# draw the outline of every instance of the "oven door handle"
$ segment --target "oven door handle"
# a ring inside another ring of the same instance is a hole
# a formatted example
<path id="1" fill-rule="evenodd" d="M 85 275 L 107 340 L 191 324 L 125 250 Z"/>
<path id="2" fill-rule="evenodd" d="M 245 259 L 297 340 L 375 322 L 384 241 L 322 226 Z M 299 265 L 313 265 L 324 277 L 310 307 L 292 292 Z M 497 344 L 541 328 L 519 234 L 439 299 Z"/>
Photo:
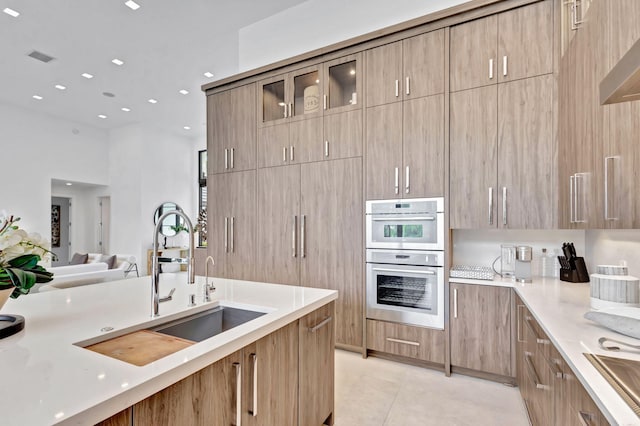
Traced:
<path id="1" fill-rule="evenodd" d="M 388 272 L 407 273 L 411 273 L 427 275 L 436 275 L 436 272 L 432 271 L 412 270 L 394 269 L 388 268 L 372 268 L 373 271 Z"/>
<path id="2" fill-rule="evenodd" d="M 422 217 L 379 217 L 381 218 L 375 217 L 371 219 L 374 221 L 420 221 L 424 220 L 427 221 L 435 221 L 437 217 L 433 216 L 426 216 Z"/>

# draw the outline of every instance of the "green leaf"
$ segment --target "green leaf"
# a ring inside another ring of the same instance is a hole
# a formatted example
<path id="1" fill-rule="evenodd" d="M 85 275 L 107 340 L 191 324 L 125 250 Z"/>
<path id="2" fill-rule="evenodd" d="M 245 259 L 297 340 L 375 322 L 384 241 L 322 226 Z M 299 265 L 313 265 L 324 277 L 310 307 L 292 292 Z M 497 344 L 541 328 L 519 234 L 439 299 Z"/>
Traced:
<path id="1" fill-rule="evenodd" d="M 36 267 L 38 262 L 40 261 L 40 256 L 35 254 L 25 254 L 27 255 L 22 255 L 15 258 L 7 262 L 9 265 L 15 268 L 26 269 L 30 269 Z"/>
<path id="2" fill-rule="evenodd" d="M 21 289 L 22 294 L 27 294 L 29 290 L 33 287 L 36 282 L 36 277 L 35 273 L 17 268 L 6 268 L 12 282 L 15 287 Z M 26 290 L 26 293 L 23 291 Z"/>

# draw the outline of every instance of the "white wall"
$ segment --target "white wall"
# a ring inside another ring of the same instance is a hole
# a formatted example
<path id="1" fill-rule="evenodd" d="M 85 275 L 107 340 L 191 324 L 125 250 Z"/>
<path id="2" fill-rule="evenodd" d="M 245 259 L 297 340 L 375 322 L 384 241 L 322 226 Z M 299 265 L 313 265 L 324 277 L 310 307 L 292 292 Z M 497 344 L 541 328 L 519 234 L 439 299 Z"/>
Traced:
<path id="1" fill-rule="evenodd" d="M 587 267 L 590 273 L 596 273 L 596 265 L 605 264 L 609 264 L 618 265 L 624 262 L 628 265 L 629 274 L 640 278 L 640 230 L 590 230 L 586 232 L 587 254 Z"/>
<path id="2" fill-rule="evenodd" d="M 396 0 L 392 2 L 387 0 L 309 0 L 241 29 L 239 33 L 239 71 L 249 70 L 360 35 L 466 2 L 466 0 Z"/>
<path id="3" fill-rule="evenodd" d="M 2 150 L 0 172 L 0 208 L 22 218 L 21 225 L 30 232 L 37 232 L 50 239 L 50 218 L 51 178 L 99 184 L 108 184 L 108 176 L 107 157 L 109 144 L 107 132 L 84 125 L 61 120 L 45 115 L 0 103 L 0 146 Z"/>

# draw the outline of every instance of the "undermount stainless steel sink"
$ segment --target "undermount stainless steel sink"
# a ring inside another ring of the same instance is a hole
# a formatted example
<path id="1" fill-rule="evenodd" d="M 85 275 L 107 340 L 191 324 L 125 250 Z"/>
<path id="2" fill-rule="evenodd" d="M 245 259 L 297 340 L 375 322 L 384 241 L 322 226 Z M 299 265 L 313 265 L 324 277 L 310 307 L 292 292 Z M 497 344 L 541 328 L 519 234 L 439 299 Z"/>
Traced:
<path id="1" fill-rule="evenodd" d="M 178 319 L 161 325 L 151 329 L 156 332 L 177 337 L 195 342 L 199 342 L 233 328 L 264 315 L 264 312 L 252 311 L 222 306 L 187 317 Z"/>

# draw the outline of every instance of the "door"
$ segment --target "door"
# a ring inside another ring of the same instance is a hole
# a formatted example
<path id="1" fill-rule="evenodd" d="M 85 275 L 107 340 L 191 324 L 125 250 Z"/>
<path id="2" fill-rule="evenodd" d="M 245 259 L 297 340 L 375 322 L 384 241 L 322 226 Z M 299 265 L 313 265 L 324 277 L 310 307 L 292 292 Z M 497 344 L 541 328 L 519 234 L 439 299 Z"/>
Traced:
<path id="1" fill-rule="evenodd" d="M 300 285 L 339 290 L 339 297 L 336 304 L 336 342 L 355 347 L 362 347 L 363 329 L 364 268 L 363 225 L 364 216 L 362 210 L 364 203 L 362 197 L 362 159 L 353 158 L 305 164 L 301 168 L 301 212 L 302 228 L 300 238 L 301 256 Z"/>
<path id="2" fill-rule="evenodd" d="M 511 288 L 480 285 L 472 285 L 451 283 L 451 304 L 450 308 L 451 316 L 451 365 L 506 376 L 512 376 L 511 365 Z"/>
<path id="3" fill-rule="evenodd" d="M 322 117 L 324 109 L 323 105 L 324 93 L 324 87 L 323 68 L 320 64 L 291 72 L 288 76 L 289 92 L 290 96 L 289 101 L 289 117 L 292 121 L 305 120 L 312 118 Z"/>
<path id="4" fill-rule="evenodd" d="M 324 159 L 334 159 L 354 157 L 361 157 L 363 149 L 362 136 L 363 131 L 362 110 L 358 110 L 328 115 L 324 116 L 324 145 L 322 148 L 322 154 Z"/>
<path id="5" fill-rule="evenodd" d="M 551 0 L 547 0 L 502 13 L 498 15 L 498 54 L 497 59 L 499 63 L 498 81 L 502 82 L 515 80 L 545 74 L 553 73 L 553 54 L 554 50 L 553 39 L 554 30 L 553 25 L 553 5 Z"/>
<path id="6" fill-rule="evenodd" d="M 256 279 L 265 282 L 295 285 L 299 284 L 299 253 L 298 243 L 299 239 L 300 183 L 300 165 L 273 167 L 258 170 L 258 198 L 256 215 L 258 224 L 257 241 L 257 262 Z"/>
<path id="7" fill-rule="evenodd" d="M 496 84 L 498 80 L 497 76 L 498 70 L 496 61 L 497 53 L 498 19 L 497 15 L 493 15 L 451 27 L 450 34 L 450 88 L 452 92 L 487 85 Z"/>
<path id="8" fill-rule="evenodd" d="M 244 86 L 211 95 L 207 97 L 208 130 L 210 159 L 209 157 L 210 169 L 213 174 L 228 171 L 240 171 L 255 168 L 255 159 L 256 123 L 255 110 L 252 106 L 256 104 L 256 94 L 255 83 Z"/>
<path id="9" fill-rule="evenodd" d="M 366 109 L 367 116 L 365 133 L 366 151 L 366 200 L 400 198 L 402 158 L 402 103 L 394 103 Z"/>
<path id="10" fill-rule="evenodd" d="M 494 85 L 453 93 L 450 98 L 450 228 L 495 228 L 497 223 L 497 195 L 496 191 L 497 173 L 497 102 L 497 89 Z"/>
<path id="11" fill-rule="evenodd" d="M 287 74 L 282 74 L 257 82 L 258 92 L 257 113 L 258 127 L 283 123 L 288 122 L 289 112 L 289 100 L 287 84 Z"/>
<path id="12" fill-rule="evenodd" d="M 402 41 L 403 80 L 402 84 L 403 88 L 403 96 L 404 100 L 444 93 L 444 73 L 445 69 L 444 62 L 444 30 L 438 30 L 432 32 L 409 38 Z"/>
<path id="13" fill-rule="evenodd" d="M 99 197 L 99 208 L 100 214 L 99 221 L 98 246 L 100 253 L 105 254 L 110 253 L 110 230 L 111 226 L 110 221 L 110 212 L 111 208 L 110 197 L 106 196 L 107 197 Z"/>
<path id="14" fill-rule="evenodd" d="M 334 353 L 335 341 L 334 324 L 335 316 L 334 303 L 332 302 L 309 314 L 299 320 L 299 369 L 300 373 L 299 382 L 299 425 L 321 425 L 334 423 L 325 421 L 334 413 L 334 375 L 326 373 L 334 371 Z"/>
<path id="15" fill-rule="evenodd" d="M 214 276 L 235 279 L 253 280 L 255 255 L 256 231 L 255 215 L 254 211 L 256 200 L 256 171 L 250 171 L 208 176 L 211 196 L 208 201 L 208 211 L 213 212 L 209 225 L 211 251 L 216 261 L 214 268 Z"/>
<path id="16" fill-rule="evenodd" d="M 402 100 L 401 90 L 402 68 L 402 42 L 396 42 L 372 49 L 365 52 L 366 69 L 366 106 L 369 107 L 400 101 Z"/>
<path id="17" fill-rule="evenodd" d="M 328 114 L 344 112 L 356 109 L 361 109 L 362 101 L 362 85 L 363 80 L 362 71 L 362 53 L 356 54 L 330 61 L 324 63 L 324 71 L 325 85 L 324 83 L 325 95 L 323 98 L 323 105 L 325 116 Z"/>
<path id="18" fill-rule="evenodd" d="M 445 152 L 444 133 L 444 95 L 437 95 L 410 100 L 403 102 L 403 142 L 402 197 L 407 198 L 432 197 L 440 197 L 444 195 L 445 187 L 444 156 Z"/>
<path id="19" fill-rule="evenodd" d="M 71 199 L 63 197 L 51 197 L 51 250 L 57 259 L 52 259 L 52 266 L 61 266 L 68 265 L 70 260 L 71 241 L 70 240 L 70 211 Z"/>
<path id="20" fill-rule="evenodd" d="M 499 227 L 517 229 L 553 229 L 556 225 L 555 219 L 556 175 L 555 146 L 553 131 L 554 75 L 548 74 L 542 76 L 529 78 L 498 85 L 498 183 Z"/>
<path id="21" fill-rule="evenodd" d="M 258 138 L 258 167 L 269 167 L 283 165 L 289 163 L 289 149 L 291 145 L 289 137 L 289 123 L 261 127 L 257 129 Z"/>
<path id="22" fill-rule="evenodd" d="M 321 161 L 323 158 L 322 147 L 323 125 L 323 117 L 316 117 L 303 120 L 294 121 L 290 124 L 289 131 L 289 139 L 290 143 L 287 163 L 292 164 L 316 161 Z"/>
<path id="23" fill-rule="evenodd" d="M 298 393 L 299 363 L 298 321 L 294 322 L 243 348 L 243 381 L 242 392 L 243 396 L 242 425 L 250 426 L 293 425 L 298 425 Z"/>

